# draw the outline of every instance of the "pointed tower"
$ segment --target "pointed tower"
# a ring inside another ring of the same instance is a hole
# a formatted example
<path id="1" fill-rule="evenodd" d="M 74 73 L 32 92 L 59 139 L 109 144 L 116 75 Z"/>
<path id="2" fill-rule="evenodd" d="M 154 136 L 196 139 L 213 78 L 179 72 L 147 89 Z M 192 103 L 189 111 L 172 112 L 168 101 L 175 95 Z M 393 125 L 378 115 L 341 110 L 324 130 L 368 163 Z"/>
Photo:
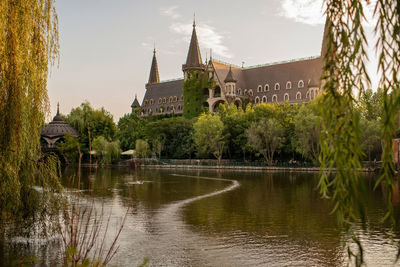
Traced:
<path id="1" fill-rule="evenodd" d="M 135 93 L 135 98 L 132 104 L 131 105 L 132 110 L 133 109 L 138 108 L 140 108 L 140 105 L 137 99 L 137 95 Z"/>
<path id="2" fill-rule="evenodd" d="M 226 78 L 224 79 L 225 87 L 225 96 L 229 104 L 230 104 L 235 100 L 236 96 L 236 82 L 238 81 L 233 78 L 233 73 L 230 65 L 229 71 L 227 74 Z"/>
<path id="3" fill-rule="evenodd" d="M 199 70 L 203 71 L 205 68 L 204 64 L 202 62 L 200 50 L 197 37 L 195 19 L 193 22 L 193 28 L 190 45 L 189 48 L 187 57 L 186 64 L 183 64 L 182 69 L 185 75 L 187 71 L 194 70 Z"/>
<path id="4" fill-rule="evenodd" d="M 331 25 L 331 23 L 328 17 L 327 16 L 324 28 L 323 38 L 322 42 L 321 51 L 321 58 L 324 59 L 326 54 L 328 50 L 329 36 L 329 28 Z"/>
<path id="5" fill-rule="evenodd" d="M 156 50 L 154 47 L 152 63 L 149 78 L 147 85 L 146 83 L 146 88 L 150 85 L 155 84 L 160 82 L 158 67 L 158 65 L 156 57 Z"/>

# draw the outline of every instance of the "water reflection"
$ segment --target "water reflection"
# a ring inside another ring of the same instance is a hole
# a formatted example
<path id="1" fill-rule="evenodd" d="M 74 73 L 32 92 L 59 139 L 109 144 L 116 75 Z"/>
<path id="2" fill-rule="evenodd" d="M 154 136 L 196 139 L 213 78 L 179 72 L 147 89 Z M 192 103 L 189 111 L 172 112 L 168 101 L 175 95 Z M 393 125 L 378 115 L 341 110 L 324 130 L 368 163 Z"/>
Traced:
<path id="1" fill-rule="evenodd" d="M 317 174 L 288 172 L 244 172 L 184 170 L 145 170 L 133 171 L 129 169 L 97 168 L 99 169 L 82 169 L 82 178 L 78 181 L 74 169 L 65 170 L 63 184 L 71 190 L 80 187 L 87 194 L 92 194 L 99 203 L 105 203 L 106 212 L 112 213 L 112 219 L 116 222 L 120 221 L 129 206 L 129 215 L 119 241 L 120 249 L 112 263 L 121 266 L 134 266 L 140 263 L 145 256 L 150 258 L 150 266 L 286 266 L 290 265 L 311 266 L 341 266 L 346 264 L 347 257 L 342 246 L 343 236 L 336 226 L 335 217 L 329 214 L 332 207 L 329 201 L 321 199 L 316 188 L 318 181 Z M 366 259 L 369 266 L 392 265 L 397 251 L 386 235 L 389 229 L 378 222 L 384 211 L 381 192 L 369 192 L 367 231 L 362 233 L 361 238 L 366 250 Z M 0 246 L 0 254 L 9 258 L 21 256 L 21 252 L 10 256 L 8 246 Z M 38 252 L 28 249 L 24 250 L 25 254 L 34 253 L 43 261 L 46 257 Z M 375 177 L 367 177 L 367 183 L 370 190 L 374 185 Z"/>

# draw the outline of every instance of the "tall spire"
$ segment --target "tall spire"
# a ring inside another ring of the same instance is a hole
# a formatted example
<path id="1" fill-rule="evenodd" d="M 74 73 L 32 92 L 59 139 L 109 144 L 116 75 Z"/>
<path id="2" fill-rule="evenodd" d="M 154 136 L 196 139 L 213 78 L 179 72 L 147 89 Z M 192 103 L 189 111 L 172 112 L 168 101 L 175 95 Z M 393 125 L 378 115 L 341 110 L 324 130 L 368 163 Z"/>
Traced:
<path id="1" fill-rule="evenodd" d="M 148 84 L 148 85 L 155 84 L 160 82 L 159 75 L 158 66 L 156 56 L 156 51 L 155 47 L 154 47 L 152 63 L 149 77 Z"/>
<path id="2" fill-rule="evenodd" d="M 57 104 L 57 114 L 55 115 L 59 115 L 59 101 Z"/>
<path id="3" fill-rule="evenodd" d="M 201 57 L 200 50 L 197 37 L 196 28 L 195 18 L 194 17 L 193 24 L 193 29 L 192 33 L 191 40 L 187 57 L 186 64 L 183 65 L 183 70 L 196 69 L 202 69 L 205 67 L 203 66 Z"/>

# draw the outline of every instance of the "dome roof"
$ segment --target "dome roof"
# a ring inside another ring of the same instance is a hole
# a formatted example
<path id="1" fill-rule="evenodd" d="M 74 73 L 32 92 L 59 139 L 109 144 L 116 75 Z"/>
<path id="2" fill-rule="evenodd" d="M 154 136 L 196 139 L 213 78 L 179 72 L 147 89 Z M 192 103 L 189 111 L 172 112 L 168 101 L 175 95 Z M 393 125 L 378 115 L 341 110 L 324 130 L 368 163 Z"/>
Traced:
<path id="1" fill-rule="evenodd" d="M 59 107 L 58 107 L 56 116 L 54 117 L 52 122 L 51 122 L 42 130 L 41 135 L 43 137 L 53 138 L 62 137 L 66 135 L 70 135 L 74 137 L 79 137 L 80 135 L 78 131 L 73 127 L 63 120 L 63 119 L 59 113 Z"/>

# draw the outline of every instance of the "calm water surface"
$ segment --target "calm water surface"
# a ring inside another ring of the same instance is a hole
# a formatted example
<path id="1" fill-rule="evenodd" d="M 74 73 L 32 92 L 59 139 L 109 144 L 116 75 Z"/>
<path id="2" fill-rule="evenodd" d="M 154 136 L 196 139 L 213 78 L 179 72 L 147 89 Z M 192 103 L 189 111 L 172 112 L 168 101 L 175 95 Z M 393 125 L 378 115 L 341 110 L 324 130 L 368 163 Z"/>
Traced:
<path id="1" fill-rule="evenodd" d="M 316 188 L 318 181 L 317 174 L 309 173 L 277 172 L 259 172 L 156 170 L 100 169 L 91 172 L 84 168 L 81 180 L 86 193 L 95 195 L 97 205 L 103 202 L 107 214 L 112 214 L 111 234 L 116 229 L 129 206 L 129 212 L 125 226 L 119 239 L 120 249 L 111 264 L 119 266 L 138 266 L 146 256 L 150 259 L 149 266 L 342 266 L 347 264 L 347 255 L 343 245 L 344 236 L 336 227 L 335 217 L 329 214 L 331 207 L 329 201 L 321 199 Z M 388 237 L 388 229 L 379 223 L 379 218 L 383 215 L 384 207 L 381 192 L 371 192 L 369 202 L 367 232 L 360 232 L 368 266 L 393 266 L 397 250 Z M 53 265 L 57 246 L 46 241 L 27 246 L 22 251 L 9 248 L 18 246 L 0 245 L 0 259 L 6 262 L 8 258 L 17 257 L 19 251 L 36 255 L 44 265 Z M 63 184 L 71 190 L 78 185 L 72 181 L 75 171 L 70 169 L 65 171 Z M 373 177 L 367 177 L 367 183 L 372 188 L 374 182 Z M 22 244 L 18 239 L 14 243 Z"/>

